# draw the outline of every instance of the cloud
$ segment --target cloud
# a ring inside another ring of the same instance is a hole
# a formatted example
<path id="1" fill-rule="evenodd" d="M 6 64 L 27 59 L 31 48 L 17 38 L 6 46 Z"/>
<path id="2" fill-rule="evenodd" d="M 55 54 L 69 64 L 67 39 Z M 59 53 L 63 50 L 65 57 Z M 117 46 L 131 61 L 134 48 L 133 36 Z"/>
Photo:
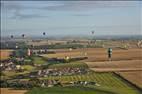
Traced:
<path id="1" fill-rule="evenodd" d="M 40 14 L 30 13 L 22 12 L 22 11 L 17 9 L 17 10 L 12 11 L 13 16 L 12 14 L 9 18 L 12 19 L 27 19 L 36 18 L 43 17 L 47 17 L 49 16 L 38 15 Z"/>
<path id="2" fill-rule="evenodd" d="M 91 14 L 75 14 L 72 16 L 77 16 L 84 17 L 91 16 Z"/>
<path id="3" fill-rule="evenodd" d="M 13 16 L 9 17 L 11 19 L 26 19 L 37 18 L 42 17 L 46 17 L 48 16 L 43 16 L 36 14 L 22 14 L 18 13 Z"/>
<path id="4" fill-rule="evenodd" d="M 63 11 L 80 11 L 93 10 L 97 8 L 108 8 L 112 7 L 110 8 L 119 7 L 135 7 L 139 5 L 141 3 L 138 1 L 63 1 L 62 3 L 64 4 L 57 6 L 51 6 L 43 7 L 42 9 L 52 10 L 53 12 L 53 10 L 56 11 L 58 10 Z"/>
<path id="5" fill-rule="evenodd" d="M 32 18 L 45 17 L 49 17 L 47 16 L 41 15 L 37 13 L 32 12 L 34 10 L 40 9 L 38 8 L 40 7 L 32 6 L 32 3 L 29 4 L 27 1 L 26 3 L 23 1 L 18 2 L 20 1 L 6 1 L 4 2 L 5 1 L 1 2 L 1 6 L 3 14 L 4 13 L 9 15 L 5 15 L 9 17 L 7 18 L 14 19 L 27 19 Z M 33 10 L 30 12 L 26 12 L 30 10 L 31 10 Z"/>
<path id="6" fill-rule="evenodd" d="M 29 18 L 46 17 L 42 15 L 44 15 L 45 14 L 41 14 L 32 12 L 28 14 L 28 13 L 23 12 L 23 10 L 27 11 L 30 10 L 47 11 L 47 10 L 50 11 L 65 11 L 69 12 L 71 11 L 75 12 L 82 11 L 86 13 L 87 11 L 94 10 L 98 8 L 108 8 L 125 7 L 136 7 L 140 5 L 140 1 L 2 1 L 1 4 L 2 11 L 4 11 L 8 13 L 11 13 L 12 16 L 8 18 L 20 18 L 24 19 Z M 73 16 L 90 16 L 87 14 L 76 14 Z"/>

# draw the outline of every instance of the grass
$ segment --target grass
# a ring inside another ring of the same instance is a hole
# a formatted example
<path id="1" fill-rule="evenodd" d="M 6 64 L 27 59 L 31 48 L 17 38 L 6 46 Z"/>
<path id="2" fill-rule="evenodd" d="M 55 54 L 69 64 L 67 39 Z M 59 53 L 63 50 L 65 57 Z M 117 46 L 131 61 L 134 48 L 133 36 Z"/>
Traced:
<path id="1" fill-rule="evenodd" d="M 97 88 L 101 89 L 101 90 L 108 91 L 108 92 L 115 92 L 115 93 L 112 93 L 112 94 L 141 94 L 139 93 L 140 92 L 133 88 L 135 88 L 129 85 L 128 83 L 125 82 L 121 79 L 115 76 L 113 73 L 109 72 L 109 73 L 97 73 L 97 72 L 90 72 L 88 74 L 84 74 L 84 75 L 72 75 L 72 76 L 48 76 L 48 77 L 40 78 L 40 79 L 50 79 L 50 80 L 56 79 L 59 80 L 64 83 L 64 82 L 71 82 L 71 81 L 94 81 L 100 85 L 99 87 L 96 86 L 88 86 L 95 89 Z M 50 65 L 49 68 L 65 68 L 65 67 L 84 67 L 84 68 L 88 68 L 88 66 L 85 64 L 80 62 L 74 62 L 74 63 L 54 64 L 54 65 Z M 85 94 L 96 94 L 95 92 L 97 91 L 94 91 L 94 93 L 85 93 Z M 97 93 L 97 94 L 107 94 L 107 93 Z M 83 94 L 83 93 L 76 93 L 76 94 Z M 72 88 L 72 91 L 74 91 L 74 89 Z M 56 92 L 54 93 L 53 94 L 56 94 Z M 49 94 L 52 94 L 52 93 L 49 93 Z M 60 93 L 57 93 L 57 94 L 60 94 Z M 64 94 L 64 93 L 61 93 L 61 94 Z M 67 94 L 69 94 L 68 92 Z M 61 91 L 64 92 L 64 91 Z M 47 93 L 48 94 L 48 92 Z M 63 90 L 63 89 L 62 89 Z M 32 94 L 32 93 L 31 93 Z M 44 94 L 44 93 L 43 93 Z M 65 94 L 66 94 L 66 93 Z M 110 94 L 111 94 L 111 93 Z"/>
<path id="2" fill-rule="evenodd" d="M 40 64 L 41 65 L 46 63 L 46 61 L 41 57 L 33 57 L 33 60 L 34 64 Z"/>
<path id="3" fill-rule="evenodd" d="M 3 71 L 4 75 L 5 76 L 1 76 L 1 80 L 4 79 L 10 79 L 12 77 L 19 75 L 23 75 L 29 73 L 30 71 L 19 72 L 17 73 L 14 71 Z"/>
<path id="4" fill-rule="evenodd" d="M 117 93 L 109 92 L 104 90 L 92 88 L 86 87 L 54 87 L 50 88 L 34 88 L 30 91 L 25 94 L 115 94 Z"/>
<path id="5" fill-rule="evenodd" d="M 39 79 L 55 80 L 54 79 L 60 80 L 61 83 L 75 81 L 93 81 L 100 85 L 100 86 L 91 85 L 83 86 L 63 87 L 58 87 L 44 88 L 38 87 L 40 88 L 34 88 L 26 93 L 27 94 L 142 94 L 132 86 L 125 82 L 121 79 L 117 77 L 112 73 L 102 73 L 90 72 L 87 74 L 81 75 L 63 76 L 51 76 L 40 78 Z M 49 68 L 57 68 L 74 67 L 80 67 L 87 68 L 89 67 L 85 64 L 80 62 L 74 62 L 72 63 L 66 63 L 50 65 Z M 44 64 L 47 62 L 40 57 L 34 57 L 34 63 L 37 64 Z M 30 66 L 23 66 L 29 70 L 32 70 L 32 67 Z M 7 73 L 5 74 L 10 75 L 14 74 L 15 73 L 11 73 L 7 74 Z M 25 80 L 27 80 L 26 78 Z"/>
<path id="6" fill-rule="evenodd" d="M 82 53 L 83 52 L 66 52 L 68 53 L 64 52 L 62 53 L 50 54 L 46 54 L 42 55 L 43 57 L 48 58 L 65 58 L 65 56 L 73 57 L 84 56 Z"/>
<path id="7" fill-rule="evenodd" d="M 12 76 L 16 75 L 16 72 L 12 71 L 3 71 L 4 76 L 1 76 L 1 80 L 8 79 Z"/>
<path id="8" fill-rule="evenodd" d="M 61 81 L 62 82 L 80 81 L 94 81 L 100 85 L 100 86 L 91 85 L 79 87 L 59 87 L 43 88 L 34 88 L 27 93 L 25 94 L 142 94 L 140 93 L 135 89 L 133 87 L 126 83 L 121 79 L 117 77 L 112 73 L 99 73 L 91 72 L 91 73 L 83 75 L 79 75 L 65 76 L 52 76 L 41 78 L 39 79 L 51 79 L 49 80 L 57 79 Z"/>
<path id="9" fill-rule="evenodd" d="M 113 73 L 94 73 L 93 71 L 93 73 L 82 75 L 65 76 L 51 76 L 44 78 L 40 78 L 43 79 L 57 79 L 61 81 L 61 82 L 65 82 L 78 81 L 94 81 L 100 85 L 99 87 L 95 86 L 90 86 L 88 87 L 95 88 L 99 88 L 106 91 L 111 92 L 115 92 L 117 94 L 141 94 L 138 91 L 131 86 L 130 86 L 121 79 L 116 77 Z M 91 93 L 87 93 L 85 94 L 89 94 Z M 95 94 L 97 93 L 93 93 L 91 94 Z M 81 92 L 80 94 L 82 94 Z M 99 94 L 101 94 L 100 92 Z"/>
<path id="10" fill-rule="evenodd" d="M 83 67 L 84 68 L 88 68 L 87 64 L 80 62 L 69 62 L 71 63 L 66 63 L 56 64 L 50 65 L 49 68 L 63 68 L 70 67 L 74 68 L 79 67 L 79 68 Z"/>
<path id="11" fill-rule="evenodd" d="M 25 65 L 21 66 L 25 69 L 26 69 L 26 70 L 22 72 L 8 71 L 3 71 L 4 75 L 5 76 L 1 76 L 1 79 L 8 79 L 14 76 L 27 74 L 28 73 L 35 69 L 33 66 L 29 65 Z"/>
<path id="12" fill-rule="evenodd" d="M 33 66 L 29 65 L 23 65 L 22 67 L 27 71 L 31 71 L 35 69 Z"/>

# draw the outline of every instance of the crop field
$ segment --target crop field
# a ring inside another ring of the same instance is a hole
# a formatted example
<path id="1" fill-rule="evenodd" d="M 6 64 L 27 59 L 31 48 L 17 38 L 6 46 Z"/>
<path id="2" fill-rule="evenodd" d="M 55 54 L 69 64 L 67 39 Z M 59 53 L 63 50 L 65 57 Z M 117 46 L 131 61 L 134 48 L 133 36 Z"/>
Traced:
<path id="1" fill-rule="evenodd" d="M 68 49 L 64 49 L 58 50 L 60 49 L 55 50 L 56 54 L 53 54 L 43 55 L 44 57 L 53 58 L 64 58 L 65 56 L 76 57 L 87 56 L 88 58 L 88 59 L 81 61 L 86 63 L 90 69 L 96 72 L 102 73 L 106 72 L 115 72 L 119 74 L 125 79 L 129 80 L 132 83 L 139 87 L 142 87 L 142 71 L 142 49 L 138 48 L 123 49 L 115 48 L 113 50 L 112 59 L 113 60 L 109 62 L 107 59 L 107 49 L 103 48 L 89 48 L 85 49 L 74 49 L 71 51 Z M 90 75 L 88 78 L 92 79 L 91 78 Z M 86 55 L 83 53 L 87 53 Z M 105 79 L 106 81 L 108 80 L 106 79 Z M 79 76 L 78 78 L 80 78 Z M 110 78 L 112 78 L 111 76 Z M 75 80 L 75 77 L 74 78 Z M 102 78 L 103 80 L 103 77 Z"/>
<path id="2" fill-rule="evenodd" d="M 58 49 L 52 50 L 56 52 L 55 54 L 44 54 L 41 56 L 48 58 L 56 58 L 54 57 L 60 58 L 64 58 L 65 56 L 76 57 L 88 57 L 88 59 L 75 62 L 56 64 L 50 65 L 49 68 L 60 68 L 71 67 L 73 68 L 78 67 L 89 68 L 93 70 L 86 74 L 79 75 L 63 76 L 52 76 L 42 77 L 38 79 L 58 80 L 66 87 L 62 87 L 42 88 L 34 88 L 26 93 L 27 94 L 40 94 L 42 91 L 42 94 L 70 94 L 67 92 L 72 92 L 75 94 L 140 94 L 140 92 L 132 85 L 123 80 L 126 79 L 135 84 L 141 87 L 141 76 L 140 76 L 142 69 L 142 50 L 137 48 L 137 49 L 132 48 L 127 50 L 125 49 L 119 49 L 117 48 L 113 49 L 113 52 L 112 61 L 108 61 L 107 58 L 107 49 L 103 48 L 89 48 L 85 49 L 71 49 L 73 50 L 65 49 Z M 66 86 L 66 83 L 73 82 L 75 81 L 92 81 L 97 83 L 99 85 L 91 85 L 83 86 L 79 87 L 79 86 L 70 87 Z M 37 57 L 32 58 L 34 59 L 35 64 L 43 64 L 46 62 Z M 121 75 L 124 79 L 118 77 L 112 72 L 115 72 Z M 28 66 L 23 66 L 28 69 L 26 70 L 32 69 L 32 68 Z M 86 92 L 81 92 L 85 89 L 90 91 Z"/>
<path id="3" fill-rule="evenodd" d="M 66 63 L 58 64 L 50 65 L 49 68 L 65 68 L 69 67 L 74 68 L 78 67 L 81 68 L 88 68 L 87 64 L 80 62 L 71 62 L 73 63 L 68 63 L 64 64 Z"/>
<path id="4" fill-rule="evenodd" d="M 62 43 L 66 43 L 66 41 L 53 40 L 42 40 L 40 41 L 31 41 L 33 42 L 30 41 L 26 44 L 30 45 L 31 45 L 31 44 L 35 46 L 38 46 L 50 44 Z"/>
<path id="5" fill-rule="evenodd" d="M 116 93 L 112 91 L 108 91 L 101 87 L 102 88 L 94 87 L 96 88 L 88 87 L 82 87 L 84 86 L 79 87 L 73 86 L 75 87 L 60 87 L 46 88 L 34 88 L 30 91 L 25 94 L 42 94 L 40 93 L 45 94 L 124 94 L 122 93 Z M 130 92 L 132 93 L 127 93 L 130 94 L 138 94 L 136 92 L 134 93 Z"/>
<path id="6" fill-rule="evenodd" d="M 11 54 L 12 50 L 0 50 L 0 60 L 3 60 L 8 59 L 10 54 Z"/>
<path id="7" fill-rule="evenodd" d="M 56 54 L 48 54 L 48 55 L 46 54 L 42 55 L 43 57 L 52 58 L 65 58 L 65 56 L 68 56 L 72 58 L 75 57 L 82 57 L 87 56 L 88 58 L 89 59 L 83 61 L 89 61 L 93 62 L 100 61 L 104 61 L 108 60 L 107 57 L 107 49 L 103 48 L 85 48 L 83 49 L 74 49 L 71 51 L 68 50 L 70 49 L 64 49 L 66 50 L 60 49 L 62 50 L 55 50 Z M 113 49 L 113 51 L 112 60 L 116 61 L 125 60 L 142 59 L 142 49 L 136 48 L 134 50 L 134 48 L 126 50 L 124 49 L 120 49 L 117 48 Z"/>
<path id="8" fill-rule="evenodd" d="M 24 0 L 1 0 L 0 3 L 2 14 L 1 19 L 1 32 L 0 63 L 0 94 L 142 94 L 142 34 L 141 29 L 142 0 L 137 0 L 132 2 L 128 0 L 123 2 L 118 0 L 117 2 L 106 0 L 73 0 L 66 2 L 69 0 L 55 0 L 51 1 L 45 0 L 36 0 L 39 2 L 34 2 L 34 0 Z"/>
<path id="9" fill-rule="evenodd" d="M 41 57 L 34 57 L 33 60 L 34 64 L 40 64 L 38 65 L 46 63 Z"/>
<path id="10" fill-rule="evenodd" d="M 0 90 L 1 94 L 23 94 L 28 91 L 26 90 L 16 90 L 9 88 L 0 88 Z"/>
<path id="11" fill-rule="evenodd" d="M 115 93 L 105 91 L 105 90 L 98 89 L 96 88 L 82 87 L 55 87 L 51 88 L 35 88 L 25 94 L 113 94 Z"/>
<path id="12" fill-rule="evenodd" d="M 121 61 L 112 61 L 98 62 L 86 62 L 87 65 L 93 70 L 98 72 L 101 71 L 99 72 L 110 71 L 138 71 L 142 70 L 142 60 L 123 60 Z"/>
<path id="13" fill-rule="evenodd" d="M 140 87 L 142 86 L 142 82 L 141 84 L 142 80 L 142 60 L 128 60 L 124 61 L 119 61 L 103 62 L 86 62 L 92 71 L 93 70 L 99 72 L 116 72 L 122 76 L 124 78 L 128 80 L 134 84 Z"/>
<path id="14" fill-rule="evenodd" d="M 112 92 L 114 93 L 110 93 L 110 94 L 139 94 L 139 92 L 137 90 L 133 89 L 133 87 L 128 84 L 124 82 L 123 81 L 123 80 L 116 77 L 115 76 L 114 74 L 110 72 L 111 73 L 96 73 L 92 72 L 92 73 L 84 75 L 80 75 L 68 76 L 51 76 L 44 78 L 39 78 L 42 79 L 59 80 L 63 83 L 65 83 L 75 81 L 92 81 L 96 82 L 99 86 L 93 86 L 95 85 L 89 86 L 86 87 L 97 88 L 107 91 L 106 92 L 106 93 L 98 93 L 101 94 L 109 94 L 109 93 L 107 93 L 108 92 Z M 49 94 L 55 94 L 53 93 L 57 94 L 55 93 L 59 94 L 57 92 L 53 92 Z M 94 93 L 91 94 L 95 94 L 96 94 L 94 89 Z M 59 91 L 62 92 L 64 92 L 64 90 Z M 86 94 L 90 94 L 91 93 L 84 93 Z M 27 94 L 31 94 L 33 93 L 29 93 Z M 74 91 L 74 90 L 75 89 L 71 90 Z M 45 94 L 44 92 L 43 94 Z M 76 92 L 75 94 L 77 94 Z"/>
<path id="15" fill-rule="evenodd" d="M 123 77 L 134 84 L 141 88 L 142 88 L 142 71 L 130 71 L 128 72 L 117 72 L 117 74 L 121 75 Z"/>
<path id="16" fill-rule="evenodd" d="M 100 94 L 141 94 L 136 90 L 138 89 L 134 89 L 134 87 L 129 84 L 122 79 L 115 76 L 114 73 L 110 72 L 95 72 L 91 71 L 87 74 L 81 75 L 63 76 L 50 76 L 42 78 L 39 79 L 57 80 L 58 80 L 62 83 L 66 85 L 65 83 L 67 83 L 77 81 L 92 81 L 96 82 L 99 86 L 88 86 L 86 87 L 97 89 L 104 91 L 107 91 L 104 93 L 99 93 Z M 58 64 L 52 65 L 48 67 L 51 68 L 56 68 L 73 67 L 84 67 L 88 68 L 87 67 L 85 63 L 77 62 L 76 63 L 72 63 Z M 46 94 L 46 92 L 50 92 L 50 94 L 57 94 L 55 93 L 60 94 L 60 92 L 62 92 L 67 92 L 68 90 L 67 88 L 67 91 L 65 87 L 65 91 L 64 90 L 64 89 L 57 93 L 58 92 L 54 91 L 53 90 L 44 92 L 43 94 L 45 93 Z M 31 92 L 30 90 L 28 94 L 34 94 L 32 93 L 36 91 L 35 90 L 34 88 Z M 69 90 L 73 91 L 72 92 L 76 91 L 76 92 L 79 90 L 76 90 L 72 88 L 72 89 L 70 88 Z M 90 91 L 95 93 L 93 93 L 90 94 L 94 94 L 96 93 L 95 92 L 95 91 L 96 90 L 92 91 Z M 89 94 L 91 93 L 84 93 L 85 94 Z M 77 94 L 79 93 L 74 93 Z M 110 93 L 107 93 L 108 92 Z M 97 93 L 96 94 L 99 94 Z"/>

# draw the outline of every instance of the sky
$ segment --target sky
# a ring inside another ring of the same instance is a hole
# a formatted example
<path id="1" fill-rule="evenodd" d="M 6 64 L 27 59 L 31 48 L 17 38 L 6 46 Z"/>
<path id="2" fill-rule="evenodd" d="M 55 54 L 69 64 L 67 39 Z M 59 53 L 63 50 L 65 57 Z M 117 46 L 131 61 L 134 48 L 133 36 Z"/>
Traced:
<path id="1" fill-rule="evenodd" d="M 142 34 L 141 28 L 142 22 L 141 16 L 142 14 L 142 2 L 140 1 L 1 1 L 1 35 L 4 36 L 11 36 L 9 35 L 20 36 L 21 34 L 25 34 L 27 36 L 42 36 L 42 33 L 45 32 L 47 36 L 64 36 L 69 35 L 74 36 L 91 35 L 91 31 L 94 31 L 96 36 L 107 35 L 138 35 Z"/>

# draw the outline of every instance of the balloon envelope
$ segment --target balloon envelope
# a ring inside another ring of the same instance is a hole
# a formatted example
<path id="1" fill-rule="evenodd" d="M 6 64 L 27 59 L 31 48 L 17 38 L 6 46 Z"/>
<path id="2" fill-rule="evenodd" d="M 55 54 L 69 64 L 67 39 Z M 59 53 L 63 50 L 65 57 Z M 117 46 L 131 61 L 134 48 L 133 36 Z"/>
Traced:
<path id="1" fill-rule="evenodd" d="M 43 31 L 43 35 L 46 35 L 45 31 L 44 33 Z"/>
<path id="2" fill-rule="evenodd" d="M 22 35 L 23 39 L 25 36 L 23 33 Z"/>
<path id="3" fill-rule="evenodd" d="M 94 34 L 94 31 L 92 31 L 92 34 Z"/>
<path id="4" fill-rule="evenodd" d="M 12 36 L 11 34 L 11 38 L 14 38 L 13 34 Z"/>

